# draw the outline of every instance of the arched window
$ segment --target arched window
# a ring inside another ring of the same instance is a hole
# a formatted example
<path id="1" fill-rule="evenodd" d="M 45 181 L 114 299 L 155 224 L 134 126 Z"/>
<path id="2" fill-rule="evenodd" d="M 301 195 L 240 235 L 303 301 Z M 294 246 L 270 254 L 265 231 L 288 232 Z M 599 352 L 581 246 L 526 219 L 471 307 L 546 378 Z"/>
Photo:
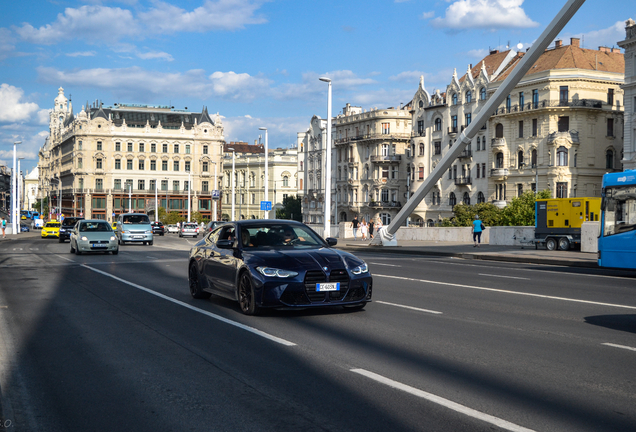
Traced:
<path id="1" fill-rule="evenodd" d="M 424 105 L 424 103 L 421 99 L 419 102 L 419 106 L 421 109 Z"/>
<path id="2" fill-rule="evenodd" d="M 533 168 L 536 168 L 537 166 L 537 149 L 533 149 L 531 155 L 531 163 Z"/>
<path id="3" fill-rule="evenodd" d="M 614 169 L 614 152 L 612 149 L 608 149 L 606 152 L 606 169 Z"/>
<path id="4" fill-rule="evenodd" d="M 454 193 L 455 192 L 451 192 L 449 196 L 449 205 L 451 206 L 455 206 L 457 202 L 456 197 Z"/>
<path id="5" fill-rule="evenodd" d="M 427 226 L 430 227 L 434 227 L 435 225 L 434 221 L 432 219 L 428 219 L 427 222 Z"/>
<path id="6" fill-rule="evenodd" d="M 499 123 L 496 125 L 495 132 L 495 137 L 498 138 L 503 138 L 504 136 L 504 129 L 503 124 Z"/>
<path id="7" fill-rule="evenodd" d="M 468 103 L 472 102 L 472 93 L 471 91 L 467 91 L 465 95 L 465 102 Z"/>
<path id="8" fill-rule="evenodd" d="M 486 100 L 486 88 L 484 87 L 483 86 L 480 90 L 480 100 Z"/>
<path id="9" fill-rule="evenodd" d="M 518 153 L 518 168 L 521 169 L 524 165 L 524 154 L 522 150 L 521 149 Z"/>
<path id="10" fill-rule="evenodd" d="M 436 118 L 435 121 L 434 126 L 434 130 L 437 131 L 441 131 L 442 129 L 442 119 L 440 118 Z"/>
<path id="11" fill-rule="evenodd" d="M 480 191 L 477 196 L 477 202 L 479 203 L 483 203 L 485 202 L 485 198 L 484 194 Z"/>
<path id="12" fill-rule="evenodd" d="M 481 148 L 481 137 L 478 137 L 477 140 L 477 149 L 475 150 L 479 151 Z"/>
<path id="13" fill-rule="evenodd" d="M 463 203 L 466 205 L 470 205 L 470 197 L 468 192 L 465 192 L 463 195 Z"/>
<path id="14" fill-rule="evenodd" d="M 556 165 L 559 166 L 568 166 L 568 150 L 566 147 L 562 146 L 557 149 L 557 161 Z"/>
<path id="15" fill-rule="evenodd" d="M 424 154 L 424 147 L 425 149 L 424 143 L 420 143 L 419 146 L 419 156 L 423 156 Z"/>
<path id="16" fill-rule="evenodd" d="M 288 187 L 289 185 L 289 177 L 287 176 L 283 176 L 283 187 Z"/>
<path id="17" fill-rule="evenodd" d="M 500 152 L 496 154 L 496 161 L 495 168 L 504 168 L 504 156 L 502 152 Z"/>
<path id="18" fill-rule="evenodd" d="M 391 215 L 388 213 L 381 213 L 380 216 L 383 226 L 386 226 L 390 224 L 391 220 Z"/>
<path id="19" fill-rule="evenodd" d="M 347 220 L 347 216 L 346 212 L 342 212 L 340 215 L 340 222 L 346 222 Z"/>
<path id="20" fill-rule="evenodd" d="M 452 105 L 457 105 L 458 101 L 458 98 L 457 93 L 453 93 L 452 98 Z"/>

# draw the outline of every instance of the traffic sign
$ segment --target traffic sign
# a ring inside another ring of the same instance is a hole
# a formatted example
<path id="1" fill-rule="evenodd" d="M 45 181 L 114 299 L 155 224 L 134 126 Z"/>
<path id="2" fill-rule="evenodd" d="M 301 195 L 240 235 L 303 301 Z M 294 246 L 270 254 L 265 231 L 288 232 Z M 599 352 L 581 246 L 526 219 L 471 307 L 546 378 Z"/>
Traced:
<path id="1" fill-rule="evenodd" d="M 219 200 L 220 198 L 220 190 L 212 190 L 212 199 L 215 200 Z"/>
<path id="2" fill-rule="evenodd" d="M 272 210 L 272 202 L 270 201 L 261 201 L 261 208 L 259 208 L 263 211 L 268 211 Z"/>

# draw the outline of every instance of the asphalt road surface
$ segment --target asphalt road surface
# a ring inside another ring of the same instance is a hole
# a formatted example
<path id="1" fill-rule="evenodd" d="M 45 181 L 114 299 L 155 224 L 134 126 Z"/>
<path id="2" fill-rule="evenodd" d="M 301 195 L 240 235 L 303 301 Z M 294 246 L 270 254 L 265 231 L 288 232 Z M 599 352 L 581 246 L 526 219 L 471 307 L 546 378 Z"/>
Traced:
<path id="1" fill-rule="evenodd" d="M 68 243 L 25 236 L 0 242 L 0 377 L 2 413 L 0 428 L 18 431 L 467 431 L 636 431 L 636 279 L 607 271 L 385 254 L 358 254 L 367 261 L 374 276 L 374 301 L 362 311 L 326 310 L 267 311 L 262 317 L 242 316 L 236 303 L 218 298 L 195 300 L 188 295 L 187 255 L 194 240 L 170 235 L 155 238 L 155 246 L 125 245 L 118 255 L 72 255 Z"/>

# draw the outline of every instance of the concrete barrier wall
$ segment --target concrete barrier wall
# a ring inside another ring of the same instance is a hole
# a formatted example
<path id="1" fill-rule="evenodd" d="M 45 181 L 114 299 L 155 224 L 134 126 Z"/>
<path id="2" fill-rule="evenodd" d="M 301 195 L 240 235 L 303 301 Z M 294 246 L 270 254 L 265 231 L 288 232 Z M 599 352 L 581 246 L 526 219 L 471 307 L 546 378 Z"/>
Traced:
<path id="1" fill-rule="evenodd" d="M 600 227 L 600 222 L 583 222 L 581 230 L 581 251 L 591 253 L 598 253 L 598 238 Z"/>
<path id="2" fill-rule="evenodd" d="M 397 241 L 423 241 L 446 242 L 455 242 L 468 243 L 472 242 L 472 229 L 469 227 L 401 227 L 396 234 Z M 482 243 L 487 243 L 497 245 L 522 245 L 526 242 L 534 238 L 534 227 L 487 227 L 483 233 L 481 239 Z M 339 232 L 344 234 L 340 239 L 353 239 L 353 232 L 350 222 L 341 222 Z"/>

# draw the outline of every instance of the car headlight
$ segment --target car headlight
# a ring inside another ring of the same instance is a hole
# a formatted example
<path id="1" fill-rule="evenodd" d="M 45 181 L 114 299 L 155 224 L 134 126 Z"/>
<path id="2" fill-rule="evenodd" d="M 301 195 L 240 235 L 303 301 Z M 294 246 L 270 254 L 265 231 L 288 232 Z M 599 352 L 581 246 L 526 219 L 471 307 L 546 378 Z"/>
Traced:
<path id="1" fill-rule="evenodd" d="M 86 236 L 82 236 L 81 239 L 83 241 L 88 241 L 88 238 Z"/>
<path id="2" fill-rule="evenodd" d="M 115 241 L 116 239 L 116 238 L 114 235 L 110 237 L 110 241 Z"/>
<path id="3" fill-rule="evenodd" d="M 368 271 L 368 267 L 366 263 L 363 263 L 363 264 L 356 267 L 351 270 L 354 275 L 358 275 L 363 273 L 367 273 Z"/>
<path id="4" fill-rule="evenodd" d="M 152 230 L 147 231 L 144 233 L 148 234 L 151 234 L 152 232 Z"/>
<path id="5" fill-rule="evenodd" d="M 257 270 L 263 275 L 269 277 L 273 277 L 286 278 L 293 277 L 299 274 L 296 272 L 268 267 L 257 267 Z"/>

